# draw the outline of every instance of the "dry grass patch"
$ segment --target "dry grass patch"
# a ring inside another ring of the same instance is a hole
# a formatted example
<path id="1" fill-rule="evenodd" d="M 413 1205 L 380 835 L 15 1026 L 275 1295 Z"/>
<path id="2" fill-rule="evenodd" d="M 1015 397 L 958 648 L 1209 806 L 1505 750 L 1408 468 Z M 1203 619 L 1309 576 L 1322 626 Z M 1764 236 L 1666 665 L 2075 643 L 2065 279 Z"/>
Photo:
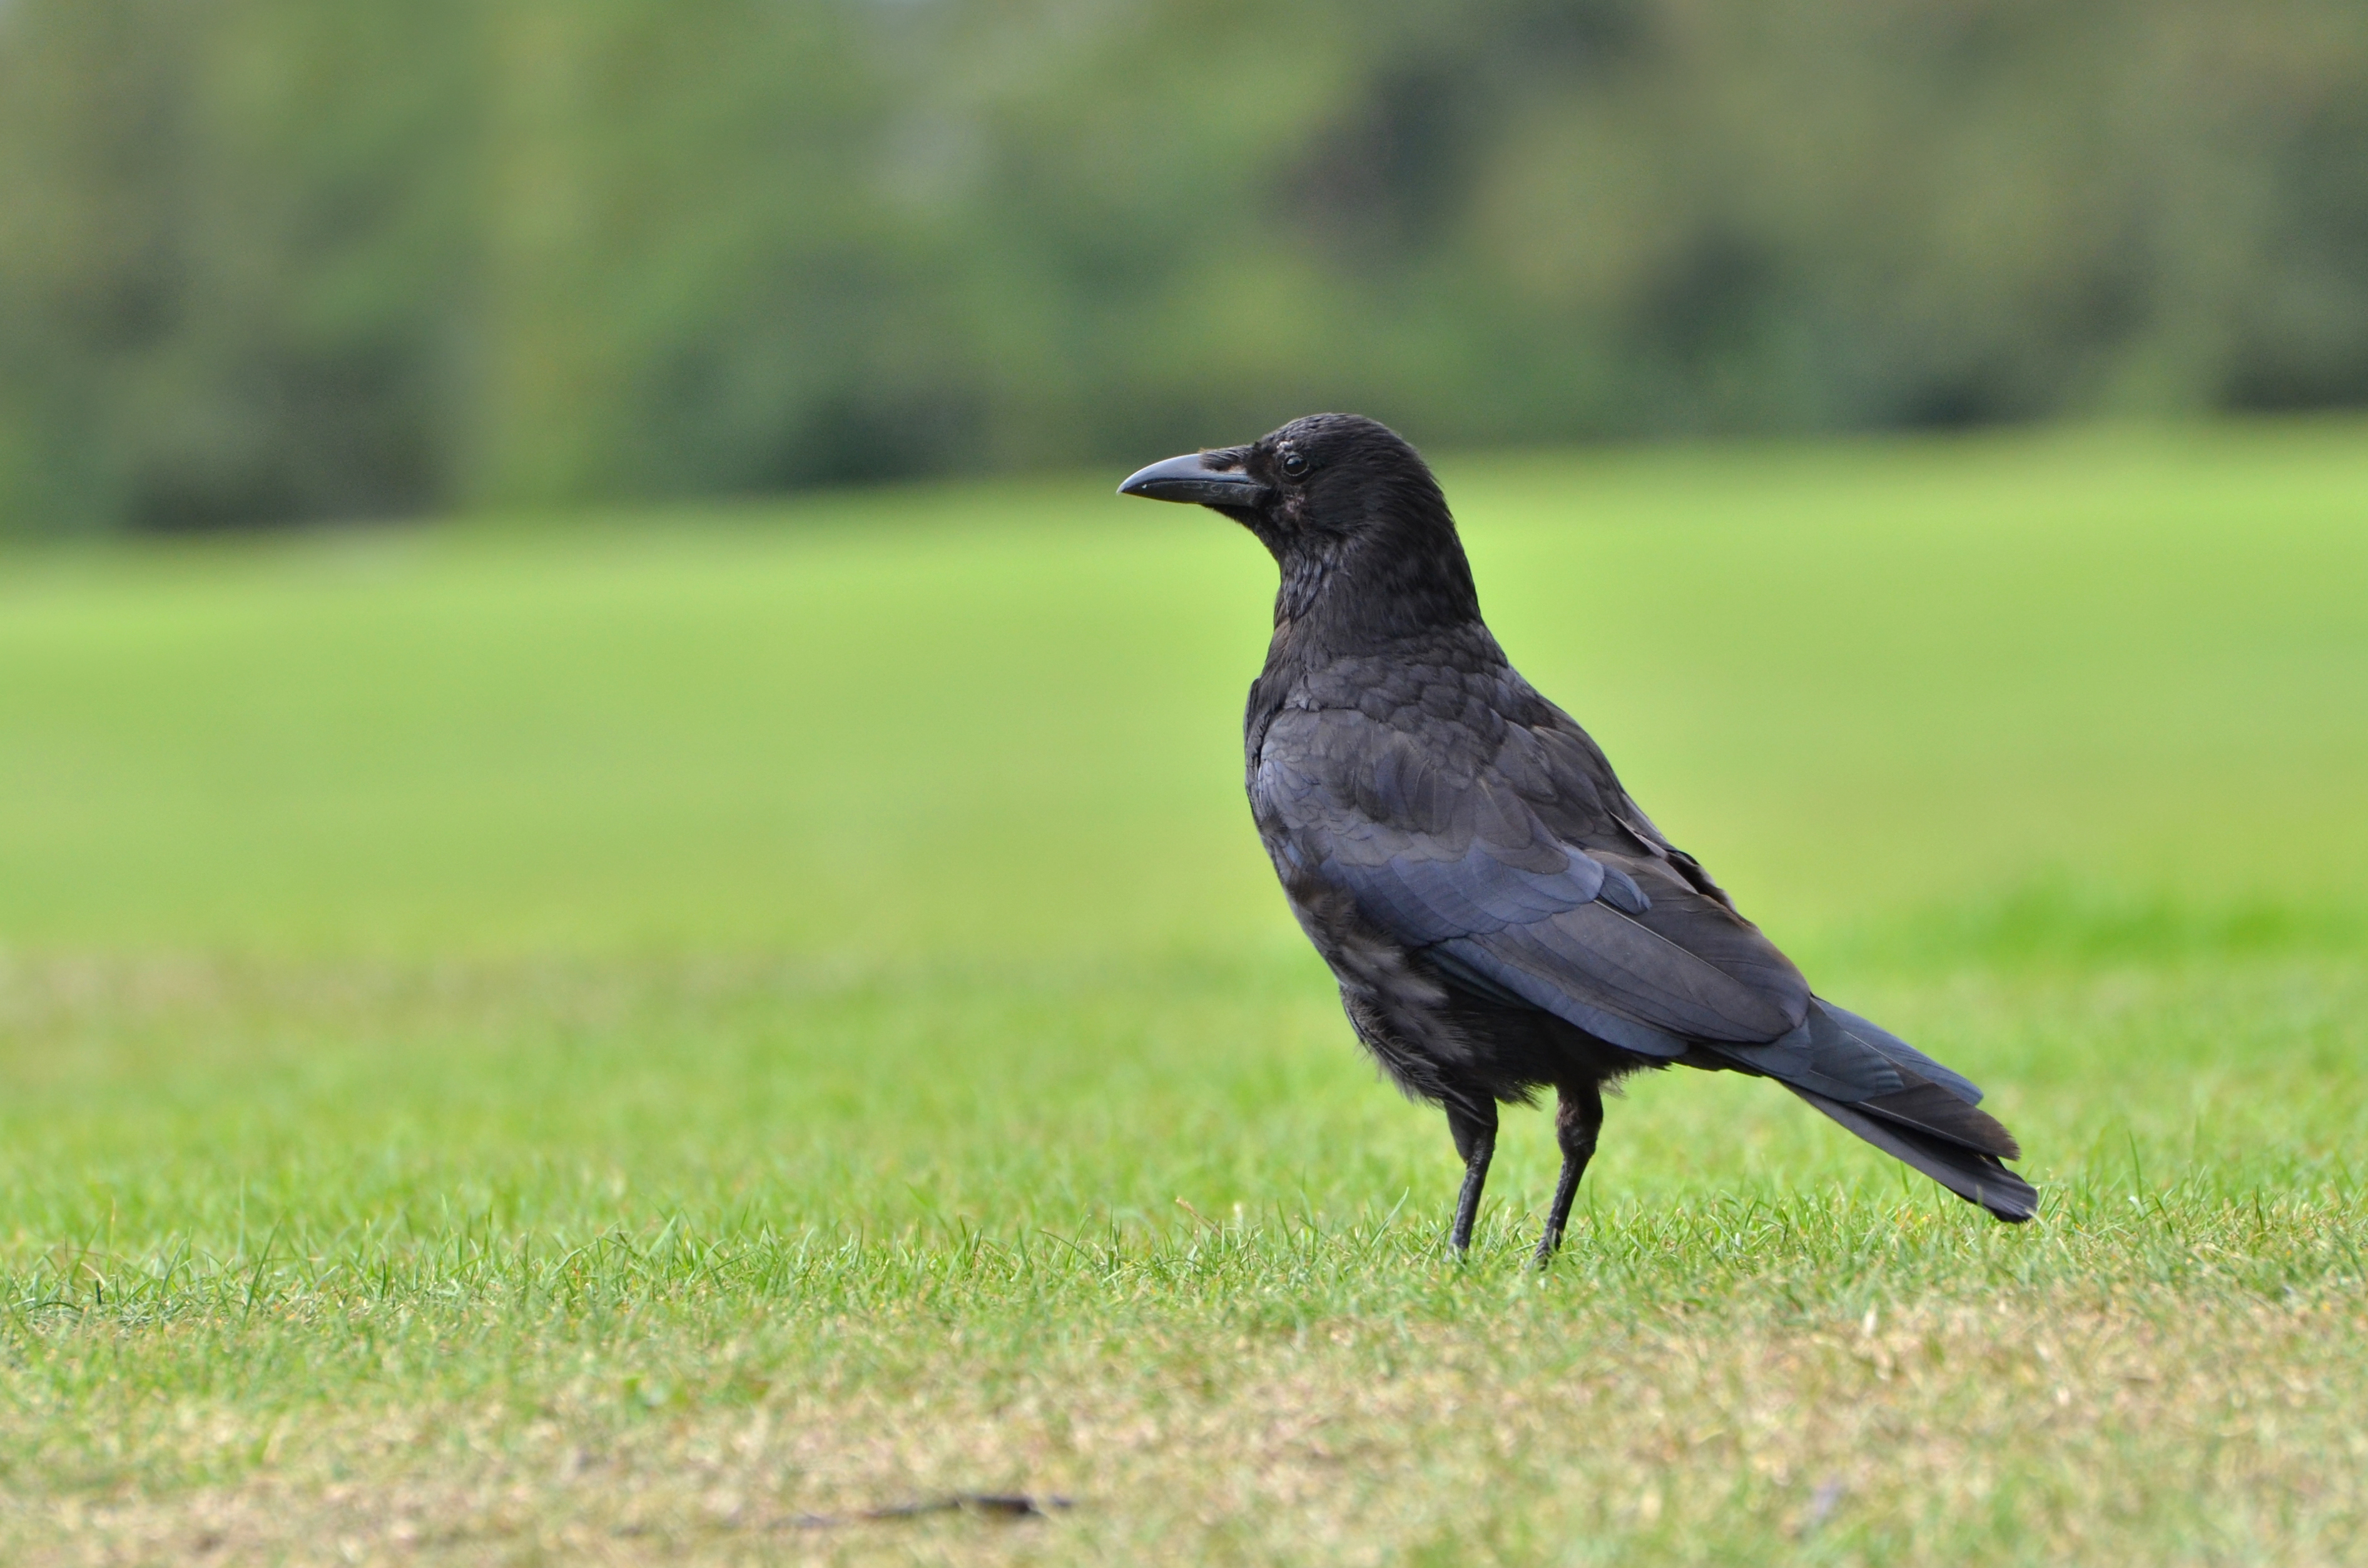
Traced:
<path id="1" fill-rule="evenodd" d="M 140 1412 L 108 1399 L 88 1415 L 127 1421 L 114 1484 L 47 1496 L 11 1487 L 10 1558 L 26 1562 L 336 1562 L 1133 1561 L 1154 1551 L 1195 1561 L 1589 1562 L 1752 1560 L 2000 1562 L 2335 1562 L 2368 1544 L 2368 1320 L 2350 1285 L 2272 1301 L 2121 1284 L 1883 1304 L 1859 1316 L 1798 1321 L 1739 1299 L 1725 1312 L 1658 1309 L 1578 1282 L 1440 1274 L 1454 1314 L 1328 1318 L 1287 1330 L 1243 1320 L 1216 1301 L 1120 1312 L 1123 1327 L 962 1320 L 743 1321 L 731 1343 L 698 1351 L 680 1323 L 579 1356 L 607 1374 L 527 1357 L 491 1398 L 381 1405 L 359 1386 L 354 1404 L 257 1415 L 234 1401 L 188 1400 Z M 1074 1500 L 1050 1517 L 1012 1520 L 968 1512 L 860 1521 L 862 1512 L 987 1492 Z M 51 1349 L 71 1357 L 88 1329 L 60 1335 Z M 9 1448 L 37 1437 L 18 1409 Z M 183 1489 L 142 1477 L 221 1477 Z"/>

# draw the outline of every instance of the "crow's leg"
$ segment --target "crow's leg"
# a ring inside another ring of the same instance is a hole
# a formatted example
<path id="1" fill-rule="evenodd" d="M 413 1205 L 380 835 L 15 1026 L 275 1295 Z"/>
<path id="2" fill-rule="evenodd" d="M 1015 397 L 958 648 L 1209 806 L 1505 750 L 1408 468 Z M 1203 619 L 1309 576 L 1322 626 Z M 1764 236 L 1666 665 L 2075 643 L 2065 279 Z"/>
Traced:
<path id="1" fill-rule="evenodd" d="M 1561 1085 L 1554 1124 L 1563 1157 L 1563 1165 L 1545 1228 L 1534 1259 L 1540 1267 L 1550 1261 L 1559 1248 L 1578 1184 L 1594 1151 L 1604 1115 L 1599 1085 L 1590 1082 Z"/>
<path id="2" fill-rule="evenodd" d="M 1451 1132 L 1465 1169 L 1451 1233 L 1451 1244 L 1459 1255 L 1466 1251 L 1493 1153 L 1497 1128 L 1497 1110 L 1493 1099 L 1482 1098 L 1473 1107 L 1451 1101 L 1446 1108 Z"/>

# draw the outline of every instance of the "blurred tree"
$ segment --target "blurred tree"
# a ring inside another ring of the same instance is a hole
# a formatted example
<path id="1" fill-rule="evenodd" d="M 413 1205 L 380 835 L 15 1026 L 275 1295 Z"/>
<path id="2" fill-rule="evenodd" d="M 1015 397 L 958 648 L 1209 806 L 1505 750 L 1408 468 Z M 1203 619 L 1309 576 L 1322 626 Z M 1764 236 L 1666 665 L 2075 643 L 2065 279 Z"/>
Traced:
<path id="1" fill-rule="evenodd" d="M 431 0 L 404 7 L 321 7 L 286 0 L 76 0 L 70 5 L 17 4 L 0 15 L 0 156 L 9 195 L 0 214 L 0 441 L 18 456 L 0 478 L 0 517 L 115 521 L 165 528 L 432 505 L 447 493 L 446 421 L 452 416 L 453 300 L 472 216 L 463 187 L 467 6 Z"/>
<path id="2" fill-rule="evenodd" d="M 0 0 L 0 528 L 172 528 L 468 506 L 534 506 L 1113 457 L 1258 429 L 1315 405 L 1357 405 L 1441 442 L 1855 427 L 2368 401 L 2368 10 L 2344 0 Z"/>
<path id="3" fill-rule="evenodd" d="M 837 431 L 860 407 L 897 324 L 898 278 L 910 244 L 889 215 L 873 170 L 886 132 L 888 99 L 875 62 L 863 56 L 848 17 L 832 6 L 737 0 L 686 7 L 646 0 L 512 0 L 494 9 L 484 267 L 482 412 L 463 493 L 472 499 L 525 504 L 778 484 L 932 466 L 932 451 L 882 452 L 861 431 Z"/>

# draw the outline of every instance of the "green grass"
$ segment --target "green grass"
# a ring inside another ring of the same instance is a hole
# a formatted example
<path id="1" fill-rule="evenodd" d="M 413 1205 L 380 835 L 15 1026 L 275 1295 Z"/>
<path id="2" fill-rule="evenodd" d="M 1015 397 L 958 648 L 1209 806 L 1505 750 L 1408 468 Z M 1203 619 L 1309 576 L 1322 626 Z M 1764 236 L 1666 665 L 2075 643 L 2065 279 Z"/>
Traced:
<path id="1" fill-rule="evenodd" d="M 2035 1225 L 1998 1228 L 1761 1084 L 1664 1074 L 1615 1103 L 1565 1260 L 1543 1277 L 1520 1266 L 1553 1172 L 1541 1119 L 1513 1117 L 1474 1258 L 1440 1256 L 1455 1166 L 1438 1115 L 1404 1105 L 1363 1065 L 1257 850 L 1239 796 L 1238 701 L 1261 652 L 1270 568 L 1248 540 L 1206 514 L 1118 502 L 1108 481 L 903 491 L 735 511 L 0 557 L 0 1554 L 13 1561 L 2338 1562 L 2368 1551 L 2368 428 L 2302 426 L 1478 460 L 1446 465 L 1494 626 L 1525 672 L 1592 726 L 1664 828 L 1703 857 L 1819 983 L 1989 1085 L 2048 1202 Z M 1073 1499 L 1055 1518 L 860 1518 L 880 1506 L 999 1490 Z"/>

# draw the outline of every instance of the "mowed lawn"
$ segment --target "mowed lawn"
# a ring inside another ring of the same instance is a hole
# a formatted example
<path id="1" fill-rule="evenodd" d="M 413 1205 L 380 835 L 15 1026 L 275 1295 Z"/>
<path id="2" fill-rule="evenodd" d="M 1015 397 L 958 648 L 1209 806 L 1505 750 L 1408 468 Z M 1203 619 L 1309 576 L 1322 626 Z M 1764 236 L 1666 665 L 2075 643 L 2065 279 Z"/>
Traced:
<path id="1" fill-rule="evenodd" d="M 1260 858 L 1239 793 L 1238 707 L 1263 650 L 1271 565 L 1214 515 L 1115 499 L 1116 473 L 715 510 L 0 556 L 0 1557 L 11 1562 L 2345 1562 L 2368 1544 L 2368 426 L 2328 424 L 1463 460 L 1443 464 L 1495 628 L 1523 671 L 1592 728 L 1662 827 L 1702 857 L 1819 983 L 1987 1085 L 2046 1196 L 2040 1221 L 2001 1228 L 1763 1083 L 1671 1073 L 1616 1100 L 1562 1261 L 1524 1267 L 1554 1167 L 1544 1119 L 1513 1114 L 1471 1261 L 1442 1256 L 1456 1165 L 1439 1114 L 1405 1105 L 1363 1063 Z M 1046 1517 L 879 1512 L 984 1494 L 1031 1495 Z"/>

